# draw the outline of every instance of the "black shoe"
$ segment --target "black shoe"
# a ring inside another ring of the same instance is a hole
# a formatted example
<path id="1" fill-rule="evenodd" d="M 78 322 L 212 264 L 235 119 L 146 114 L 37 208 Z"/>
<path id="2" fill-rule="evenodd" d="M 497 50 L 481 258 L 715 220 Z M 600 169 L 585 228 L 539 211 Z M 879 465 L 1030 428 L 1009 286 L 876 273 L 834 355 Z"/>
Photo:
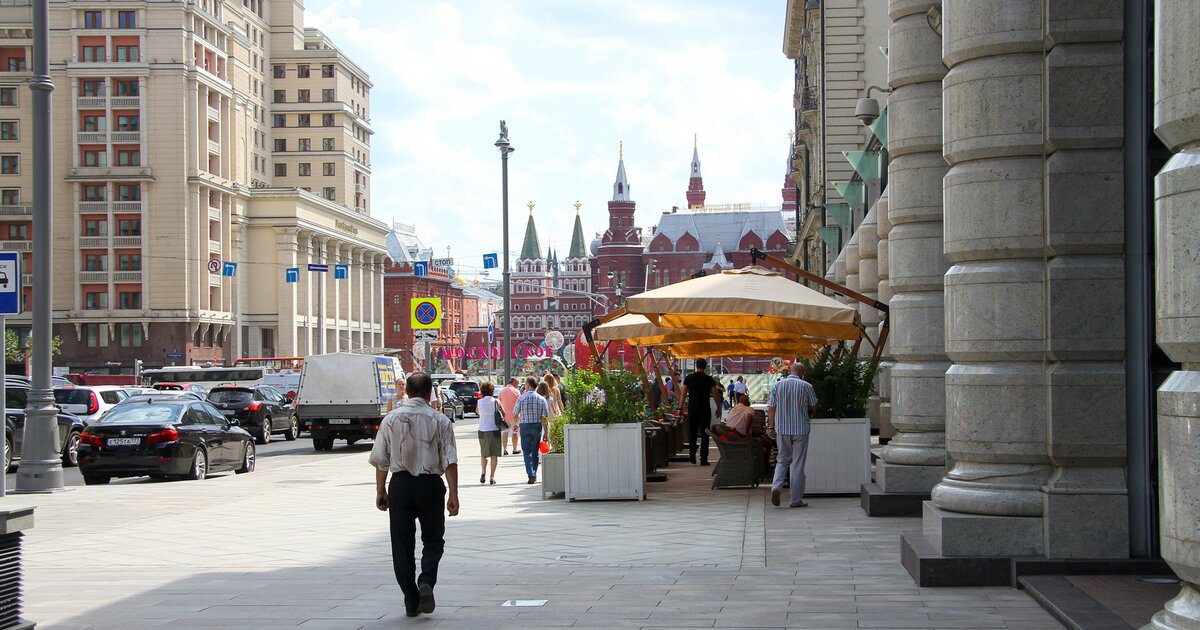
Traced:
<path id="1" fill-rule="evenodd" d="M 433 587 L 426 583 L 423 583 L 418 585 L 420 597 L 418 607 L 418 612 L 427 614 L 432 613 L 435 609 L 435 601 L 433 593 Z"/>
<path id="2" fill-rule="evenodd" d="M 773 489 L 771 493 L 771 501 L 772 505 L 778 507 L 780 504 L 780 497 L 781 493 L 780 490 L 775 490 Z"/>
<path id="3" fill-rule="evenodd" d="M 420 614 L 419 611 L 415 610 L 406 610 L 406 616 L 412 618 L 412 617 L 416 617 Z"/>
<path id="4" fill-rule="evenodd" d="M 527 484 L 531 485 L 536 483 L 536 477 L 530 476 L 528 479 Z"/>
<path id="5" fill-rule="evenodd" d="M 706 461 L 703 461 L 699 464 L 702 466 L 710 466 L 710 463 Z"/>

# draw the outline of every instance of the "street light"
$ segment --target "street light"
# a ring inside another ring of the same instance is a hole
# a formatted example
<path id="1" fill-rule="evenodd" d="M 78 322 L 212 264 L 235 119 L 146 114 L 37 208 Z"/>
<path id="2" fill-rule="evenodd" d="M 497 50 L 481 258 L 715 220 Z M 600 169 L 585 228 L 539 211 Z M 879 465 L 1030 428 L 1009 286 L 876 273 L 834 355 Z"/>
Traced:
<path id="1" fill-rule="evenodd" d="M 645 276 L 643 286 L 643 291 L 649 291 L 650 289 L 648 282 L 648 278 L 651 271 L 655 269 L 656 259 L 649 259 L 646 268 L 645 272 Z"/>
<path id="2" fill-rule="evenodd" d="M 606 274 L 614 290 L 615 300 L 618 306 L 622 303 L 621 299 L 624 286 L 623 280 L 617 276 L 614 272 L 610 271 Z"/>
<path id="3" fill-rule="evenodd" d="M 500 120 L 500 135 L 494 144 L 500 151 L 502 163 L 502 222 L 503 244 L 503 264 L 502 271 L 504 290 L 503 294 L 504 308 L 504 328 L 503 335 L 504 357 L 504 380 L 506 384 L 512 375 L 511 358 L 511 300 L 509 283 L 510 279 L 509 259 L 508 160 L 509 155 L 515 150 L 509 141 L 506 121 Z"/>

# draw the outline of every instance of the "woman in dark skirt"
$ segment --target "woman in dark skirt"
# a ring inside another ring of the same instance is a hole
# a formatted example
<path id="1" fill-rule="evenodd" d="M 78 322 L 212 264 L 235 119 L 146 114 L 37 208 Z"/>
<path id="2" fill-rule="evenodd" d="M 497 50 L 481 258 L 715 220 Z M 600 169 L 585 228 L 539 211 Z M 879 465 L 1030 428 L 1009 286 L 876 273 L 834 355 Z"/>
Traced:
<path id="1" fill-rule="evenodd" d="M 481 396 L 477 404 L 477 412 L 479 420 L 478 429 L 478 438 L 480 446 L 481 462 L 481 469 L 480 484 L 485 483 L 488 479 L 488 462 L 490 458 L 490 484 L 495 485 L 495 473 L 502 448 L 501 429 L 495 424 L 495 416 L 497 411 L 503 413 L 499 404 L 493 395 L 494 387 L 492 383 L 486 382 L 480 386 Z"/>

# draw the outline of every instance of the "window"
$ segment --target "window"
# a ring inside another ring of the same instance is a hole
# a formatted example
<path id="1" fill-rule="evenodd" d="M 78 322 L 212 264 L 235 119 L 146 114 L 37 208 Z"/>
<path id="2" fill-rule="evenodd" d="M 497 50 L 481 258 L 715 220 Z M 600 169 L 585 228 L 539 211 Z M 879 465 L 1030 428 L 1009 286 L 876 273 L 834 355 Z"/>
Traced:
<path id="1" fill-rule="evenodd" d="M 286 78 L 286 70 L 284 65 L 272 65 L 272 76 L 279 79 Z"/>
<path id="2" fill-rule="evenodd" d="M 84 324 L 83 326 L 87 347 L 108 347 L 108 330 L 107 325 L 101 324 Z"/>
<path id="3" fill-rule="evenodd" d="M 335 163 L 331 162 L 324 162 L 322 171 L 324 176 L 335 176 Z"/>
<path id="4" fill-rule="evenodd" d="M 334 66 L 331 64 L 322 64 L 322 78 L 330 78 L 334 77 Z"/>
<path id="5" fill-rule="evenodd" d="M 82 131 L 87 132 L 99 132 L 107 130 L 106 120 L 106 116 L 102 114 L 85 114 L 82 118 Z"/>
<path id="6" fill-rule="evenodd" d="M 306 65 L 297 65 L 297 78 L 310 78 L 310 66 Z"/>
<path id="7" fill-rule="evenodd" d="M 326 127 L 330 127 L 335 126 L 335 114 L 322 114 L 322 125 Z"/>
<path id="8" fill-rule="evenodd" d="M 401 333 L 402 331 L 401 323 L 397 320 L 393 320 L 392 324 L 392 328 L 394 333 Z"/>
<path id="9" fill-rule="evenodd" d="M 117 152 L 116 166 L 140 166 L 140 149 L 119 149 Z"/>
<path id="10" fill-rule="evenodd" d="M 335 93 L 334 89 L 322 89 L 322 102 L 331 102 L 335 100 Z"/>
<path id="11" fill-rule="evenodd" d="M 85 309 L 91 310 L 108 308 L 108 292 L 85 292 Z"/>
<path id="12" fill-rule="evenodd" d="M 302 138 L 298 140 L 298 151 L 311 151 L 311 139 L 306 138 Z"/>
<path id="13" fill-rule="evenodd" d="M 121 219 L 118 223 L 118 235 L 123 236 L 141 236 L 140 219 Z"/>
<path id="14" fill-rule="evenodd" d="M 311 176 L 311 163 L 298 163 L 298 176 Z"/>
<path id="15" fill-rule="evenodd" d="M 28 224 L 9 224 L 8 229 L 8 240 L 16 240 L 21 241 L 28 240 Z"/>
<path id="16" fill-rule="evenodd" d="M 118 257 L 118 269 L 122 271 L 137 271 L 141 270 L 140 259 L 140 254 L 120 254 Z"/>
<path id="17" fill-rule="evenodd" d="M 274 166 L 274 175 L 278 177 L 283 177 L 287 176 L 287 165 L 284 163 L 276 163 Z"/>
<path id="18" fill-rule="evenodd" d="M 81 50 L 82 62 L 103 62 L 106 60 L 105 49 L 103 46 L 83 46 Z"/>
<path id="19" fill-rule="evenodd" d="M 310 114 L 300 114 L 297 116 L 298 122 L 298 127 L 310 127 L 311 123 Z"/>
<path id="20" fill-rule="evenodd" d="M 273 103 L 282 103 L 286 102 L 286 90 L 273 90 Z"/>
<path id="21" fill-rule="evenodd" d="M 82 150 L 81 161 L 81 166 L 92 167 L 102 167 L 107 166 L 107 152 L 103 149 L 99 149 L 91 148 Z"/>
<path id="22" fill-rule="evenodd" d="M 0 121 L 0 140 L 16 140 L 19 138 L 17 121 Z"/>
<path id="23" fill-rule="evenodd" d="M 84 11 L 84 28 L 93 29 L 103 28 L 102 11 Z"/>
<path id="24" fill-rule="evenodd" d="M 8 57 L 7 70 L 10 72 L 22 72 L 26 70 L 26 62 L 24 57 Z"/>
<path id="25" fill-rule="evenodd" d="M 281 152 L 287 152 L 286 143 L 286 139 L 274 139 L 274 151 Z"/>
<path id="26" fill-rule="evenodd" d="M 117 325 L 117 334 L 120 346 L 127 347 L 140 347 L 143 343 L 143 332 L 141 324 L 131 323 L 122 323 Z"/>
<path id="27" fill-rule="evenodd" d="M 327 151 L 331 151 L 335 150 L 335 138 L 324 138 L 322 141 L 322 150 Z"/>
<path id="28" fill-rule="evenodd" d="M 297 98 L 298 102 L 305 103 L 310 102 L 310 90 L 306 89 L 300 89 L 297 93 Z"/>
<path id="29" fill-rule="evenodd" d="M 84 261 L 85 265 L 85 271 L 108 271 L 108 258 L 107 254 L 87 254 Z"/>
<path id="30" fill-rule="evenodd" d="M 118 293 L 118 308 L 123 309 L 141 309 L 141 291 L 123 291 Z"/>
<path id="31" fill-rule="evenodd" d="M 139 81 L 136 79 L 118 79 L 114 81 L 114 88 L 116 96 L 139 96 Z"/>
<path id="32" fill-rule="evenodd" d="M 0 106 L 17 106 L 17 87 L 0 87 Z"/>
<path id="33" fill-rule="evenodd" d="M 95 237 L 108 235 L 108 221 L 104 219 L 88 219 L 84 221 L 84 231 L 83 236 Z"/>
<path id="34" fill-rule="evenodd" d="M 324 199 L 332 201 L 336 200 L 336 187 L 324 187 L 323 190 L 323 195 L 322 195 Z"/>
<path id="35" fill-rule="evenodd" d="M 138 131 L 140 127 L 139 124 L 140 120 L 139 115 L 117 115 L 116 131 Z"/>
<path id="36" fill-rule="evenodd" d="M 107 201 L 107 184 L 85 184 L 81 186 L 81 201 Z"/>
<path id="37" fill-rule="evenodd" d="M 19 170 L 20 155 L 2 155 L 0 158 L 0 174 L 19 174 Z"/>
<path id="38" fill-rule="evenodd" d="M 2 189 L 0 192 L 0 205 L 16 205 L 20 203 L 20 189 Z"/>
<path id="39" fill-rule="evenodd" d="M 115 46 L 115 61 L 120 62 L 136 62 L 140 60 L 140 50 L 139 46 Z"/>
<path id="40" fill-rule="evenodd" d="M 275 114 L 273 117 L 273 127 L 277 128 L 281 128 L 286 127 L 286 115 L 282 114 Z"/>
<path id="41" fill-rule="evenodd" d="M 137 28 L 137 15 L 136 11 L 118 11 L 117 15 L 118 17 L 118 28 L 127 29 Z"/>
<path id="42" fill-rule="evenodd" d="M 141 189 L 140 184 L 121 184 L 117 186 L 117 200 L 122 201 L 140 201 L 141 197 L 140 193 Z"/>
<path id="43" fill-rule="evenodd" d="M 99 97 L 104 96 L 104 84 L 103 80 L 80 80 L 80 97 Z"/>

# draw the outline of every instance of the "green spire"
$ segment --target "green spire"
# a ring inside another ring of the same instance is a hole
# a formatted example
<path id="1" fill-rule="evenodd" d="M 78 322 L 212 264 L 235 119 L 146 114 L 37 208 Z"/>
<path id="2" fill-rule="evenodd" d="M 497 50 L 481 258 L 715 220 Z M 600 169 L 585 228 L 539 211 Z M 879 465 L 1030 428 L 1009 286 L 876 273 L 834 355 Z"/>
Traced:
<path id="1" fill-rule="evenodd" d="M 574 204 L 577 212 L 575 219 L 573 232 L 568 257 L 568 259 L 585 258 L 587 257 L 586 249 L 579 211 L 582 204 L 578 201 Z"/>
<path id="2" fill-rule="evenodd" d="M 531 201 L 527 204 L 530 213 L 528 220 L 522 248 L 519 259 L 537 259 L 541 258 L 540 246 L 532 214 L 535 204 Z"/>

